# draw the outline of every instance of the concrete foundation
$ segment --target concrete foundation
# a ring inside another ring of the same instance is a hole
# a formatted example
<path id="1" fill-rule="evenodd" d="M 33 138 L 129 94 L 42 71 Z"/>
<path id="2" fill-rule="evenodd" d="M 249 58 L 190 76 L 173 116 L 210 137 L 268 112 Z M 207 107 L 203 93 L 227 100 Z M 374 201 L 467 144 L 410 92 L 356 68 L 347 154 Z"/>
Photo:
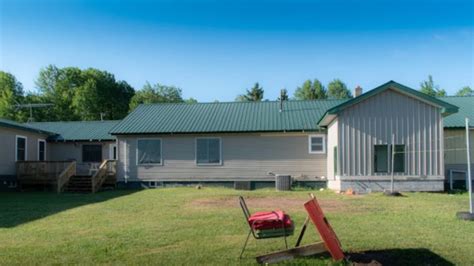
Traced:
<path id="1" fill-rule="evenodd" d="M 354 191 L 360 193 L 381 192 L 385 190 L 390 190 L 391 186 L 390 180 L 378 180 L 356 179 L 352 179 L 348 180 L 328 180 L 328 188 L 337 191 L 345 191 L 350 188 Z M 394 190 L 404 192 L 420 192 L 424 191 L 428 192 L 439 191 L 444 191 L 444 179 L 421 179 L 419 180 L 396 180 L 394 183 Z"/>

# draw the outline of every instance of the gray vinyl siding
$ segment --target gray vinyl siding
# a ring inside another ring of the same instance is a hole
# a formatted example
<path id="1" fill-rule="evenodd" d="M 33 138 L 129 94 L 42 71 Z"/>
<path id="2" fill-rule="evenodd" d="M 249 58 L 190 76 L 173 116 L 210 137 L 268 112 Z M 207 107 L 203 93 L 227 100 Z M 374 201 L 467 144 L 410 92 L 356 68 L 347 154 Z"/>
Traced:
<path id="1" fill-rule="evenodd" d="M 298 178 L 305 177 L 310 178 L 326 176 L 326 154 L 310 154 L 308 147 L 308 134 L 246 134 L 196 135 L 175 135 L 157 136 L 147 135 L 146 138 L 160 138 L 162 142 L 162 155 L 163 165 L 143 166 L 136 166 L 136 140 L 143 137 L 131 136 L 118 136 L 118 152 L 119 156 L 118 175 L 119 180 L 124 180 L 126 176 L 128 181 L 192 180 L 214 180 L 257 179 L 272 178 L 267 173 L 272 172 L 278 174 L 288 174 Z M 200 166 L 195 163 L 195 141 L 196 137 L 221 137 L 222 165 L 208 166 Z"/>
<path id="2" fill-rule="evenodd" d="M 46 139 L 48 135 L 39 134 L 21 130 L 1 127 L 0 128 L 0 176 L 11 176 L 16 174 L 15 156 L 16 154 L 16 135 L 27 137 L 26 146 L 26 160 L 38 160 L 38 139 Z M 46 160 L 49 160 L 49 146 L 50 145 L 46 144 Z"/>
<path id="3" fill-rule="evenodd" d="M 391 144 L 392 132 L 395 132 L 395 144 L 405 144 L 405 172 L 394 174 L 398 176 L 413 177 L 441 177 L 444 171 L 443 158 L 443 123 L 439 108 L 392 90 L 387 90 L 341 112 L 338 116 L 339 135 L 338 139 L 339 147 L 340 175 L 348 177 L 381 177 L 391 175 L 387 173 L 374 173 L 374 144 Z"/>

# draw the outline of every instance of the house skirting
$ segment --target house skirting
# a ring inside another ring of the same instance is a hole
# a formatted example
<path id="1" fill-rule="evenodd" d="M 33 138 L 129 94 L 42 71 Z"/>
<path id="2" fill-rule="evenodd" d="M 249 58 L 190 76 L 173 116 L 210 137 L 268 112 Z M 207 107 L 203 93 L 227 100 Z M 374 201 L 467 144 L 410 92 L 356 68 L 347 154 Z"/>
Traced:
<path id="1" fill-rule="evenodd" d="M 357 178 L 346 178 L 344 177 L 340 179 L 328 180 L 328 188 L 337 191 L 346 191 L 350 189 L 359 193 L 381 192 L 385 190 L 390 190 L 391 186 L 390 178 L 377 179 Z M 433 178 L 411 178 L 395 179 L 394 184 L 394 190 L 408 192 L 421 192 L 440 191 L 444 191 L 444 184 L 445 180 L 444 177 L 437 177 Z"/>

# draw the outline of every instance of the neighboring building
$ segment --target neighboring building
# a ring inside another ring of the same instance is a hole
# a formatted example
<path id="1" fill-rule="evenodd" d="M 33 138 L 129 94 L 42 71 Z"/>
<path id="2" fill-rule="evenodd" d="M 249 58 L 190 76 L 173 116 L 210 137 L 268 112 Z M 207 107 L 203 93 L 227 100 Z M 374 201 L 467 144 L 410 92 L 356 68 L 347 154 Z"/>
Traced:
<path id="1" fill-rule="evenodd" d="M 16 186 L 16 167 L 15 163 L 18 161 L 36 160 L 41 161 L 49 160 L 49 148 L 46 139 L 55 134 L 48 131 L 35 128 L 9 120 L 4 119 L 0 119 L 0 190 L 11 188 Z"/>
<path id="2" fill-rule="evenodd" d="M 471 160 L 471 168 L 474 172 L 474 120 L 474 96 L 450 96 L 448 97 L 440 97 L 439 99 L 459 107 L 459 112 L 444 119 L 444 145 L 445 151 L 444 155 L 445 163 L 445 174 L 448 184 L 451 178 L 453 179 L 453 188 L 467 188 L 467 164 L 466 141 L 465 118 L 469 118 L 470 122 L 470 129 L 469 131 L 471 144 L 470 148 Z M 449 183 L 448 187 L 452 185 Z"/>
<path id="3" fill-rule="evenodd" d="M 49 150 L 49 160 L 55 161 L 72 160 L 77 162 L 77 170 L 78 174 L 86 174 L 97 169 L 98 165 L 104 160 L 109 159 L 116 159 L 117 150 L 115 137 L 108 133 L 119 121 L 73 121 L 69 122 L 36 122 L 28 124 L 28 126 L 57 133 L 47 138 Z"/>

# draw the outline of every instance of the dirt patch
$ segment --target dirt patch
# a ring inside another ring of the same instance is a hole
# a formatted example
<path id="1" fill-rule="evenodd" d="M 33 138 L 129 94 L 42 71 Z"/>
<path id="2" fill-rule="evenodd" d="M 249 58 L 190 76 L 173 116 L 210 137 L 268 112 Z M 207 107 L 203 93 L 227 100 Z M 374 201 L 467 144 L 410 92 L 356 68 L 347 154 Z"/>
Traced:
<path id="1" fill-rule="evenodd" d="M 304 210 L 303 204 L 307 201 L 303 199 L 292 198 L 270 197 L 252 197 L 248 198 L 244 198 L 250 210 L 279 209 L 286 211 L 297 210 Z M 189 203 L 190 207 L 196 207 L 200 208 L 204 207 L 213 208 L 226 208 L 239 207 L 238 198 L 236 197 L 228 197 L 224 198 L 198 199 Z M 318 201 L 322 208 L 326 212 L 339 212 L 348 211 L 350 207 L 349 204 L 340 200 L 332 200 L 320 199 Z"/>

